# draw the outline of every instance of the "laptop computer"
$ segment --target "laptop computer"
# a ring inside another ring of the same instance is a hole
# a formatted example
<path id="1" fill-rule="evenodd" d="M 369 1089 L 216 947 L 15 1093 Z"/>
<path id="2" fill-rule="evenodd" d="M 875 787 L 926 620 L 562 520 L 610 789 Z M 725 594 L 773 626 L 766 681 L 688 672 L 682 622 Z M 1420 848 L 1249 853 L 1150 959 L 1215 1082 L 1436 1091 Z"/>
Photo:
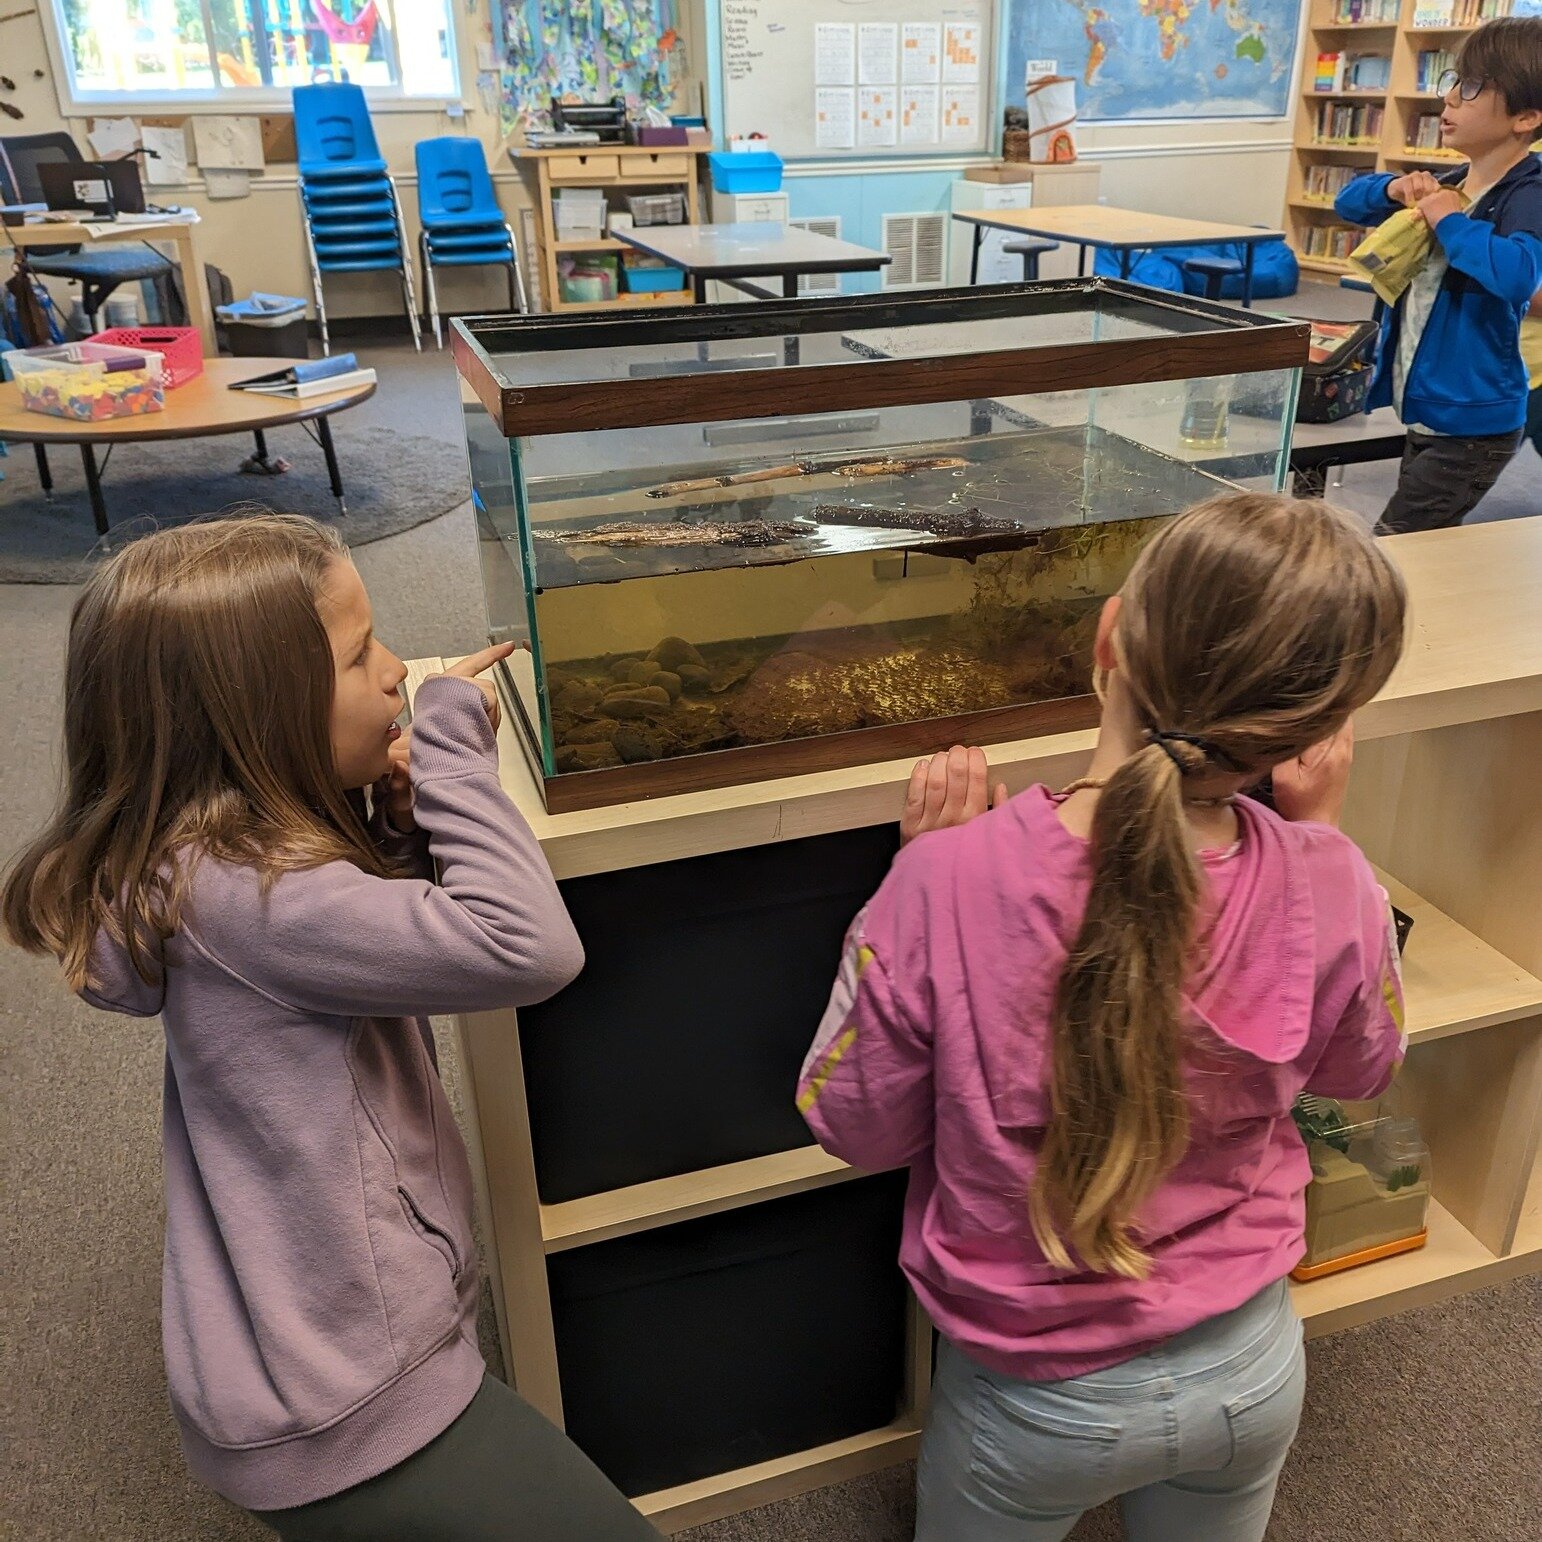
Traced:
<path id="1" fill-rule="evenodd" d="M 36 169 L 49 210 L 85 211 L 97 220 L 114 220 L 119 214 L 145 213 L 146 204 L 139 164 L 133 160 L 42 162 Z"/>

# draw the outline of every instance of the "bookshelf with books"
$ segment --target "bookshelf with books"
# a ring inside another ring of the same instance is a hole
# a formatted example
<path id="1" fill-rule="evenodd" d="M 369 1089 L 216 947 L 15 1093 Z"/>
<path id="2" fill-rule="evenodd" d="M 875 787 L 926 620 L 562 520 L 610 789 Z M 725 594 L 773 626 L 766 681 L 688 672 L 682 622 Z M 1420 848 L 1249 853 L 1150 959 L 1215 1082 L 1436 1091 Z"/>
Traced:
<path id="1" fill-rule="evenodd" d="M 1373 170 L 1400 172 L 1422 167 L 1437 170 L 1460 159 L 1440 148 L 1440 76 L 1452 68 L 1464 37 L 1484 21 L 1513 13 L 1514 0 L 1309 0 L 1309 33 L 1288 183 L 1284 225 L 1303 269 L 1312 274 L 1346 273 L 1346 259 L 1362 233 L 1337 218 L 1331 204 L 1340 189 L 1361 172 Z"/>

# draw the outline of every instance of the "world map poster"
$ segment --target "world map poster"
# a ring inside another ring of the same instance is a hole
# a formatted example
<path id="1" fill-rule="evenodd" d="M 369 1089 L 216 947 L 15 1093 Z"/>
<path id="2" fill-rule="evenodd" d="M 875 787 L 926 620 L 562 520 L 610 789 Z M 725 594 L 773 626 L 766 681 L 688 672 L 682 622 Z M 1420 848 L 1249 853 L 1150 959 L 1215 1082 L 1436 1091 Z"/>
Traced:
<path id="1" fill-rule="evenodd" d="M 1021 102 L 1027 60 L 1055 60 L 1058 72 L 1076 79 L 1079 118 L 1083 121 L 1137 118 L 1283 117 L 1289 115 L 1289 94 L 1302 0 L 1016 0 L 1009 6 L 1007 100 Z"/>

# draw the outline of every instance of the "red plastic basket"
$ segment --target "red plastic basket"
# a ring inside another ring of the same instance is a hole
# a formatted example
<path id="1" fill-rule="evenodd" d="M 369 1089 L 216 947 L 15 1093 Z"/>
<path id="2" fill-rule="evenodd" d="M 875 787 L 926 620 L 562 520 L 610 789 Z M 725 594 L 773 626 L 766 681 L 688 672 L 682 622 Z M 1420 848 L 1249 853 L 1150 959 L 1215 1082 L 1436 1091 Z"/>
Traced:
<path id="1" fill-rule="evenodd" d="M 202 340 L 197 327 L 124 327 L 109 329 L 94 335 L 90 341 L 130 348 L 139 348 L 162 353 L 164 362 L 164 387 L 170 389 L 186 383 L 203 372 Z"/>

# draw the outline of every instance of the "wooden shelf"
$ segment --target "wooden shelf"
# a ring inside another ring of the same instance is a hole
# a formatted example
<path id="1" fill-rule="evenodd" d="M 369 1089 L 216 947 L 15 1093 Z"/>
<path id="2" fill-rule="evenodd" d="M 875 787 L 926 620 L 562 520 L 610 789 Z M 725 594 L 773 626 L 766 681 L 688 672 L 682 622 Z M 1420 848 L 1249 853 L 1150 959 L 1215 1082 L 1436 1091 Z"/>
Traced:
<path id="1" fill-rule="evenodd" d="M 1309 89 L 1302 92 L 1303 99 L 1317 101 L 1329 101 L 1334 100 L 1383 102 L 1388 92 L 1382 90 L 1356 90 L 1318 91 Z"/>
<path id="2" fill-rule="evenodd" d="M 1402 152 L 1386 155 L 1385 159 L 1388 165 L 1429 165 L 1433 164 L 1458 165 L 1463 164 L 1463 157 L 1453 156 L 1440 152 L 1421 152 L 1405 147 Z"/>
<path id="3" fill-rule="evenodd" d="M 619 309 L 693 304 L 693 292 L 689 287 L 681 290 L 671 291 L 631 293 L 621 293 L 611 300 L 587 302 L 575 302 L 559 301 L 552 307 L 553 311 L 569 313 L 604 311 Z"/>
<path id="4" fill-rule="evenodd" d="M 1476 30 L 1481 23 L 1471 25 L 1461 26 L 1427 27 L 1409 26 L 1406 30 L 1410 36 L 1434 36 L 1438 35 L 1463 36 Z"/>
<path id="5" fill-rule="evenodd" d="M 1304 197 L 1289 199 L 1290 207 L 1311 211 L 1324 211 L 1332 213 L 1335 205 L 1331 199 L 1315 199 Z"/>
<path id="6" fill-rule="evenodd" d="M 1374 160 L 1380 151 L 1376 144 L 1349 144 L 1308 142 L 1296 147 L 1299 151 L 1317 154 L 1350 155 Z"/>
<path id="7" fill-rule="evenodd" d="M 1349 273 L 1350 267 L 1346 260 L 1314 256 L 1298 255 L 1298 263 L 1301 268 L 1311 271 L 1339 274 Z"/>
<path id="8" fill-rule="evenodd" d="M 1403 961 L 1406 1026 L 1412 1043 L 1424 1042 L 1542 1014 L 1542 982 L 1388 874 L 1377 873 L 1395 905 L 1415 919 Z"/>
<path id="9" fill-rule="evenodd" d="M 1436 92 L 1399 92 L 1394 94 L 1398 100 L 1418 102 L 1440 102 L 1444 100 L 1443 94 Z"/>
<path id="10" fill-rule="evenodd" d="M 1396 31 L 1398 24 L 1394 22 L 1376 22 L 1342 23 L 1332 21 L 1311 28 L 1315 32 L 1354 33 Z"/>
<path id="11" fill-rule="evenodd" d="M 888 1427 L 633 1499 L 633 1504 L 667 1534 L 703 1524 L 749 1508 L 762 1506 L 815 1488 L 868 1473 L 913 1457 L 919 1447 L 920 1429 L 916 1421 L 902 1418 Z"/>
<path id="12" fill-rule="evenodd" d="M 553 243 L 553 250 L 559 253 L 594 251 L 624 251 L 629 249 L 626 244 L 613 238 L 601 237 L 601 238 L 573 240 L 559 240 Z"/>
<path id="13" fill-rule="evenodd" d="M 654 1181 L 541 1208 L 541 1229 L 546 1252 L 552 1253 L 849 1180 L 862 1174 L 815 1146 L 806 1147 Z"/>
<path id="14" fill-rule="evenodd" d="M 1519 1275 L 1538 1267 L 1536 1248 L 1524 1252 L 1518 1247 L 1505 1257 L 1497 1256 L 1475 1239 L 1442 1205 L 1431 1199 L 1428 1218 L 1429 1239 L 1426 1247 L 1304 1284 L 1291 1284 L 1291 1294 L 1310 1338 L 1334 1332 Z"/>

